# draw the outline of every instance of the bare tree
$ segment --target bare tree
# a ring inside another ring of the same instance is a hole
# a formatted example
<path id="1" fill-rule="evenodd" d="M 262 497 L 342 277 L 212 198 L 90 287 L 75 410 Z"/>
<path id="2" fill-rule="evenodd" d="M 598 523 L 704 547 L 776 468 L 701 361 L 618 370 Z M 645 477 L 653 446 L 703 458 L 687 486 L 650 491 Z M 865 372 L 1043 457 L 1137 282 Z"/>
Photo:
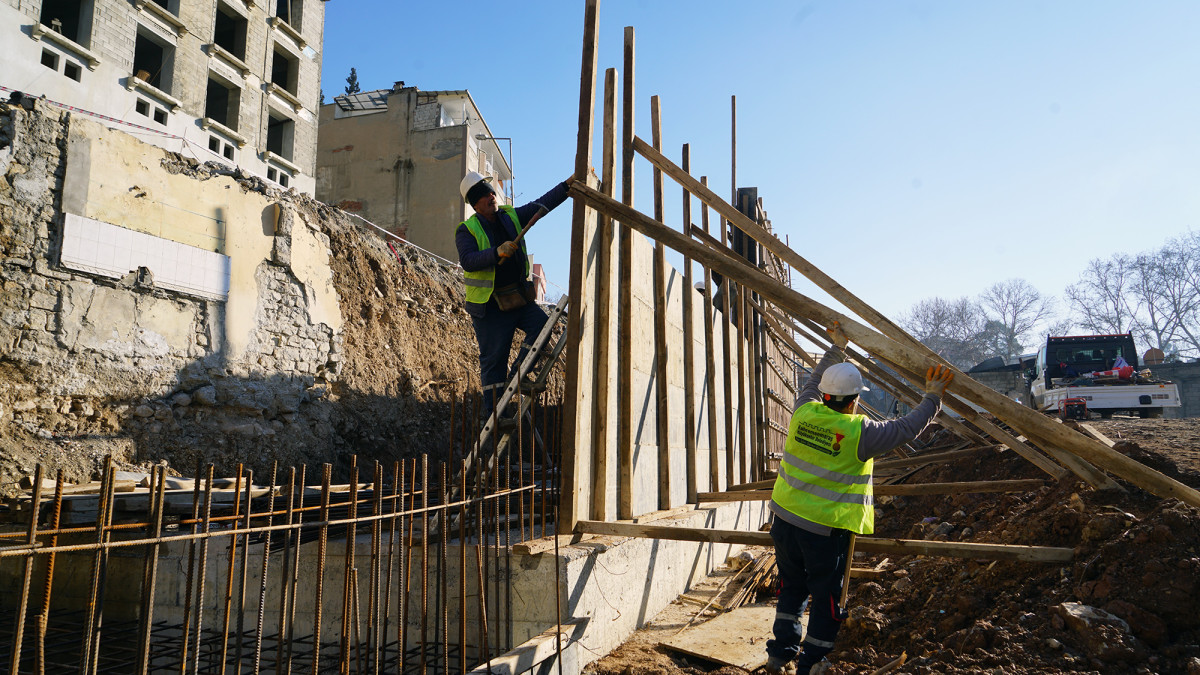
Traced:
<path id="1" fill-rule="evenodd" d="M 967 369 L 975 365 L 988 356 L 981 337 L 986 325 L 986 320 L 978 304 L 966 296 L 952 301 L 936 297 L 918 302 L 901 321 L 902 326 L 918 340 L 959 368 Z"/>
<path id="2" fill-rule="evenodd" d="M 1138 307 L 1131 300 L 1129 290 L 1132 272 L 1132 260 L 1128 255 L 1119 254 L 1107 259 L 1095 259 L 1089 262 L 1079 281 L 1066 288 L 1066 297 L 1080 327 L 1090 332 L 1113 334 L 1130 332 Z"/>
<path id="3" fill-rule="evenodd" d="M 979 303 L 989 321 L 998 324 L 990 328 L 994 335 L 990 351 L 996 356 L 1003 356 L 1007 360 L 1019 355 L 1023 350 L 1023 346 L 1035 328 L 1050 317 L 1053 307 L 1052 298 L 1043 295 L 1024 279 L 1015 278 L 994 284 L 980 295 Z"/>

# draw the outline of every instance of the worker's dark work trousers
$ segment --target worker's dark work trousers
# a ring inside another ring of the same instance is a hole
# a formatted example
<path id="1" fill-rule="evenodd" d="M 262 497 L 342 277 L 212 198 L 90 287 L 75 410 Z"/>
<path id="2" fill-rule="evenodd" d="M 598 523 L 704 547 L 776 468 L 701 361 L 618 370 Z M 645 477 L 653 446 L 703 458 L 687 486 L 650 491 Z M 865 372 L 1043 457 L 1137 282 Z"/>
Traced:
<path id="1" fill-rule="evenodd" d="M 530 303 L 520 308 L 506 312 L 500 310 L 493 300 L 485 304 L 485 311 L 482 317 L 471 316 L 480 352 L 481 384 L 484 389 L 484 413 L 490 413 L 494 407 L 497 390 L 488 389 L 489 385 L 503 384 L 510 378 L 510 372 L 507 361 L 515 332 L 519 328 L 524 334 L 524 345 L 514 364 L 514 370 L 542 329 L 549 316 L 535 303 Z"/>
<path id="2" fill-rule="evenodd" d="M 830 652 L 844 616 L 839 605 L 850 535 L 848 530 L 834 530 L 831 535 L 819 535 L 797 527 L 775 516 L 771 531 L 775 547 L 780 583 L 776 617 L 773 627 L 774 639 L 766 641 L 768 655 L 796 660 L 798 675 L 804 674 Z M 800 617 L 811 595 L 807 633 L 802 642 Z"/>

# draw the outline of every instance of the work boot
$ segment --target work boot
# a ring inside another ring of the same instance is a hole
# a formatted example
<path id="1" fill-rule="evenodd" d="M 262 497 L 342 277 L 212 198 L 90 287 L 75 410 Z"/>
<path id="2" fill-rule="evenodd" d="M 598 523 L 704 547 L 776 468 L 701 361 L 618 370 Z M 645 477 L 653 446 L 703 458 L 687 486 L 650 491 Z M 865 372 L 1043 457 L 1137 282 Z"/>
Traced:
<path id="1" fill-rule="evenodd" d="M 793 661 L 784 657 L 769 656 L 763 670 L 769 675 L 795 675 L 796 671 L 795 665 Z"/>

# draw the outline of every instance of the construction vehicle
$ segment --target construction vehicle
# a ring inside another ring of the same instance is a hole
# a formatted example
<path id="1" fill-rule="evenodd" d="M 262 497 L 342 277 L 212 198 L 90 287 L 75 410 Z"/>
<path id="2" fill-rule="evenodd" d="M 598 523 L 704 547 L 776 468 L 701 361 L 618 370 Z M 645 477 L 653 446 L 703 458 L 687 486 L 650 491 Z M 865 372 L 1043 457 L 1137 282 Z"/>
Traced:
<path id="1" fill-rule="evenodd" d="M 1138 357 L 1131 334 L 1048 337 L 1045 345 L 1040 348 L 1031 371 L 1027 371 L 1030 406 L 1038 410 L 1065 416 L 1086 416 L 1096 412 L 1106 419 L 1118 412 L 1136 413 L 1143 418 L 1161 418 L 1164 408 L 1181 406 L 1177 385 L 1171 382 L 1157 379 L 1149 369 L 1139 369 Z"/>

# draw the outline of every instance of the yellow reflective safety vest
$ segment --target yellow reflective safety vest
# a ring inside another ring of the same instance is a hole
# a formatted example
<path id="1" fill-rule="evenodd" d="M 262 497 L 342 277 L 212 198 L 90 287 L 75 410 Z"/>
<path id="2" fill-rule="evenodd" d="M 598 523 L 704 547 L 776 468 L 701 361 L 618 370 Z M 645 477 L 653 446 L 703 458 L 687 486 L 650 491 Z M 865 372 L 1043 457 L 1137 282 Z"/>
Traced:
<path id="1" fill-rule="evenodd" d="M 494 288 L 495 272 L 495 265 L 479 271 L 464 271 L 465 293 L 466 301 L 477 304 L 485 304 L 491 297 Z M 465 226 L 475 239 L 479 250 L 482 251 L 493 247 L 477 215 L 477 213 L 459 225 Z M 517 216 L 515 208 L 507 205 L 502 205 L 498 208 L 509 217 L 514 224 L 518 237 L 522 231 L 522 227 Z M 525 279 L 529 276 L 530 268 L 529 259 L 523 238 L 520 243 L 521 252 L 525 254 Z"/>
<path id="2" fill-rule="evenodd" d="M 772 501 L 798 517 L 833 528 L 845 529 L 858 534 L 872 534 L 874 527 L 872 472 L 873 458 L 864 462 L 858 459 L 858 448 L 865 416 L 839 413 L 818 401 L 810 401 L 796 409 L 792 417 L 784 455 L 772 494 Z"/>

